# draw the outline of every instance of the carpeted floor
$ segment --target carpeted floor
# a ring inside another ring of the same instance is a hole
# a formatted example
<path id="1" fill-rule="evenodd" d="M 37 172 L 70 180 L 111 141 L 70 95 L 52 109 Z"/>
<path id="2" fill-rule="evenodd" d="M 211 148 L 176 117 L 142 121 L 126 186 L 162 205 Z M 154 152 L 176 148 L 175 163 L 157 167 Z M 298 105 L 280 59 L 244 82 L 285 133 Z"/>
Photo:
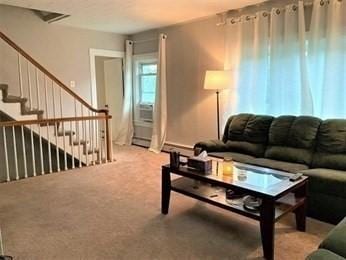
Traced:
<path id="1" fill-rule="evenodd" d="M 160 215 L 160 166 L 168 161 L 167 154 L 156 155 L 138 147 L 117 148 L 116 153 L 117 162 L 100 166 L 92 167 L 27 179 L 10 183 L 0 184 L 0 221 L 6 253 L 15 257 L 15 260 L 26 259 L 42 260 L 59 259 L 207 259 L 262 259 L 261 243 L 258 223 L 232 213 L 202 203 L 175 193 L 172 194 L 170 212 L 167 216 Z M 289 215 L 276 225 L 275 259 L 304 259 L 307 254 L 315 249 L 332 226 L 309 218 L 306 233 L 299 232 L 294 229 L 293 215 Z"/>

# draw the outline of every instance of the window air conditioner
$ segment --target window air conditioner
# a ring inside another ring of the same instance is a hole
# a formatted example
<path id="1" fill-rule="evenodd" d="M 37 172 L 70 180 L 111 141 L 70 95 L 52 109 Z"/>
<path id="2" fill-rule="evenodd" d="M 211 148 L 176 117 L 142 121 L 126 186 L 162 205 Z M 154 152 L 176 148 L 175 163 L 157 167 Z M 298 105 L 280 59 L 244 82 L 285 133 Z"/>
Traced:
<path id="1" fill-rule="evenodd" d="M 148 122 L 152 122 L 153 120 L 153 105 L 151 104 L 140 104 L 139 107 L 139 118 L 141 121 Z"/>

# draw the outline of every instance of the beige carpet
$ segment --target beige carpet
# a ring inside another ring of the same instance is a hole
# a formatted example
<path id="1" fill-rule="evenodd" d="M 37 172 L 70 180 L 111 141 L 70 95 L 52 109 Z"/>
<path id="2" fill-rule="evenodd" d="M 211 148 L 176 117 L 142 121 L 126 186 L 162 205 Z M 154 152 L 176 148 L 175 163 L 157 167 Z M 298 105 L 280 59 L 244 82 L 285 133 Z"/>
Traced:
<path id="1" fill-rule="evenodd" d="M 156 155 L 136 146 L 127 148 L 116 148 L 117 162 L 110 164 L 43 176 L 0 185 L 0 223 L 4 239 L 6 253 L 14 256 L 16 260 L 25 259 L 45 260 L 54 259 L 238 259 L 261 259 L 262 253 L 258 223 L 237 215 L 202 203 L 175 193 L 172 194 L 170 212 L 168 216 L 161 216 L 160 211 L 160 165 L 168 161 L 168 156 L 164 154 Z M 299 232 L 294 229 L 293 215 L 290 215 L 276 225 L 275 259 L 304 259 L 307 254 L 315 249 L 332 226 L 309 218 L 306 233 Z"/>

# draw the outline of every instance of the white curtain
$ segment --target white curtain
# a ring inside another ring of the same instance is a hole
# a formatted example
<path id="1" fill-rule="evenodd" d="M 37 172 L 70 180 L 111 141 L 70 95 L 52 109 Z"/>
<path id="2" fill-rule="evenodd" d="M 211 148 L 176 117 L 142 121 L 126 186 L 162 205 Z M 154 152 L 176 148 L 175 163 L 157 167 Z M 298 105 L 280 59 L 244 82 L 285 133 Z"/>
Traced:
<path id="1" fill-rule="evenodd" d="M 266 113 L 266 108 L 265 104 L 266 98 L 266 93 L 268 73 L 269 64 L 268 63 L 269 47 L 268 49 L 269 41 L 269 16 L 264 12 L 258 12 L 255 19 L 251 19 L 247 16 L 240 17 L 240 22 L 233 19 L 227 20 L 226 37 L 226 52 L 225 69 L 233 71 L 233 83 L 226 99 L 234 101 L 232 102 L 226 102 L 230 105 L 225 110 L 232 113 L 241 112 L 247 112 Z M 228 118 L 228 114 L 224 119 Z"/>
<path id="2" fill-rule="evenodd" d="M 120 145 L 131 145 L 134 132 L 133 121 L 133 99 L 132 76 L 132 66 L 133 46 L 133 42 L 129 40 L 126 40 L 126 47 L 124 67 L 124 88 L 123 101 L 122 114 L 119 129 L 119 134 L 114 142 Z"/>
<path id="3" fill-rule="evenodd" d="M 227 27 L 226 45 L 228 49 L 225 64 L 226 69 L 234 70 L 234 87 L 230 89 L 230 93 L 234 92 L 233 107 L 228 109 L 227 115 L 242 112 L 277 115 L 286 114 L 312 114 L 312 100 L 308 82 L 306 54 L 304 9 L 303 2 L 299 0 L 298 4 L 289 5 L 282 9 L 273 8 L 270 14 L 263 12 L 256 13 L 256 17 L 242 16 L 239 21 L 230 20 Z"/>
<path id="4" fill-rule="evenodd" d="M 166 139 L 167 123 L 167 101 L 166 78 L 166 40 L 167 36 L 163 34 L 160 34 L 159 39 L 158 63 L 157 66 L 157 74 L 156 91 L 154 107 L 153 116 L 153 124 L 152 137 L 150 146 L 149 150 L 153 152 L 158 153 L 162 150 Z"/>
<path id="5" fill-rule="evenodd" d="M 345 80 L 346 70 L 346 0 L 332 0 L 314 0 L 312 19 L 310 29 L 309 48 L 308 52 L 309 62 L 310 79 L 313 93 L 315 115 L 324 118 L 346 118 L 346 84 Z"/>
<path id="6" fill-rule="evenodd" d="M 269 81 L 267 92 L 267 113 L 274 115 L 290 114 L 295 115 L 309 115 L 313 113 L 312 108 L 312 101 L 307 72 L 306 43 L 304 9 L 303 2 L 299 1 L 298 5 L 293 4 L 286 6 L 284 11 L 275 8 L 271 12 L 270 35 L 270 58 Z"/>

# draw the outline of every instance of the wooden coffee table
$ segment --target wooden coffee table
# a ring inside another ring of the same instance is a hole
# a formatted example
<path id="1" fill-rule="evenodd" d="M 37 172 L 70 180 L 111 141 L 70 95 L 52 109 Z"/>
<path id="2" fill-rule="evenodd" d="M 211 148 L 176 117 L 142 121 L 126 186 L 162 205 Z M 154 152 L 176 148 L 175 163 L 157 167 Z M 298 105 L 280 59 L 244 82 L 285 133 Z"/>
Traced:
<path id="1" fill-rule="evenodd" d="M 300 179 L 294 182 L 290 181 L 289 177 L 293 174 L 266 168 L 233 162 L 233 173 L 223 174 L 222 161 L 213 161 L 213 170 L 207 173 L 202 173 L 182 165 L 178 168 L 173 168 L 168 165 L 162 166 L 162 199 L 161 210 L 162 214 L 168 214 L 170 197 L 171 190 L 193 198 L 236 213 L 249 218 L 259 221 L 264 255 L 266 259 L 274 259 L 274 235 L 275 223 L 285 215 L 290 212 L 294 212 L 296 217 L 296 228 L 300 231 L 305 231 L 306 221 L 306 199 L 308 178 L 304 176 Z M 231 204 L 226 202 L 225 189 L 231 189 L 237 192 L 242 192 L 256 197 L 262 199 L 262 204 L 258 211 L 252 211 L 245 209 L 242 204 Z M 172 175 L 177 175 L 178 178 L 171 179 Z"/>

